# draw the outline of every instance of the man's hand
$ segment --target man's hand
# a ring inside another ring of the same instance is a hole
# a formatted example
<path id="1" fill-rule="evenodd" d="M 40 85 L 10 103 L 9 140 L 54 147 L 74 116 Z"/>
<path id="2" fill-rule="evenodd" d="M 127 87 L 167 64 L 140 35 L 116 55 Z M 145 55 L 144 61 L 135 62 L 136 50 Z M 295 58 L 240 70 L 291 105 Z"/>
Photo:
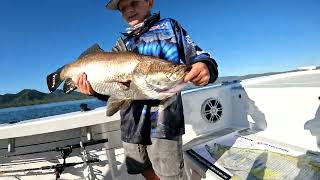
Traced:
<path id="1" fill-rule="evenodd" d="M 210 77 L 209 71 L 207 65 L 205 63 L 201 62 L 198 62 L 194 64 L 193 63 L 191 71 L 185 76 L 184 81 L 185 82 L 191 81 L 194 84 L 199 86 L 203 86 L 208 84 Z"/>
<path id="2" fill-rule="evenodd" d="M 72 80 L 75 82 L 75 83 L 80 92 L 87 95 L 93 95 L 95 92 L 92 88 L 89 82 L 88 80 L 87 82 L 87 75 L 84 73 L 79 74 L 75 79 Z"/>

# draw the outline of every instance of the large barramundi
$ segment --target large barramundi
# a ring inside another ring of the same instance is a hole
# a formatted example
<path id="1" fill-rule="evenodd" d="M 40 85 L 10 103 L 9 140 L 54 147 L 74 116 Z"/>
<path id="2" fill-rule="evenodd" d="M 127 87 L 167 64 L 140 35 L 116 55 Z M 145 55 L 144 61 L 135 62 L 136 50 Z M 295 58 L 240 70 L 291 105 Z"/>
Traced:
<path id="1" fill-rule="evenodd" d="M 87 79 L 90 83 L 94 91 L 98 93 L 110 96 L 107 107 L 107 115 L 110 116 L 116 112 L 122 107 L 129 104 L 133 100 L 145 100 L 150 99 L 165 100 L 182 90 L 182 88 L 186 85 L 183 81 L 185 75 L 191 69 L 191 65 L 176 64 L 154 57 L 141 55 L 131 52 L 104 52 L 98 45 L 94 45 L 89 49 L 75 61 L 60 68 L 55 72 L 47 76 L 47 84 L 50 91 L 51 92 L 55 91 L 62 82 L 65 81 L 63 89 L 65 93 L 69 93 L 77 88 L 73 80 L 78 75 L 83 72 L 87 74 Z"/>

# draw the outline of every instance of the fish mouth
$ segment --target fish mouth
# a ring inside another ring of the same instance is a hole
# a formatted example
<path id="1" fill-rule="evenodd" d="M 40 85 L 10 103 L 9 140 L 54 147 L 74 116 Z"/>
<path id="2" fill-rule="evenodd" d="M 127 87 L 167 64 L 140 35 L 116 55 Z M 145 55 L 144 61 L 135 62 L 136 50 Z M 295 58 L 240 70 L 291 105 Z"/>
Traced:
<path id="1" fill-rule="evenodd" d="M 162 91 L 159 92 L 161 93 L 167 93 L 174 94 L 182 90 L 187 84 L 188 83 L 186 83 L 182 80 L 174 86 L 170 88 L 162 90 Z"/>
<path id="2" fill-rule="evenodd" d="M 183 70 L 179 69 L 178 71 L 180 71 L 179 76 L 180 76 L 179 80 L 180 79 L 173 87 L 164 89 L 159 92 L 161 93 L 165 93 L 174 94 L 182 90 L 187 84 L 188 83 L 184 82 L 184 78 L 186 74 L 187 73 L 191 71 L 192 67 L 191 65 L 185 65 L 183 68 Z"/>

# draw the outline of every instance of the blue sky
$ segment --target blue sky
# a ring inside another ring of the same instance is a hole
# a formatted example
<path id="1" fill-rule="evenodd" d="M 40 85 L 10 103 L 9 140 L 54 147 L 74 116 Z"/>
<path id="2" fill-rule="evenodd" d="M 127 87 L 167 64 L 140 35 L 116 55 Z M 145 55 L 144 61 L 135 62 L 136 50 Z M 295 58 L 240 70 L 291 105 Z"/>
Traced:
<path id="1" fill-rule="evenodd" d="M 294 69 L 300 66 L 320 65 L 320 0 L 190 0 L 186 1 L 178 0 L 155 0 L 154 11 L 160 11 L 162 16 L 177 19 L 188 32 L 195 42 L 203 49 L 211 53 L 218 63 L 221 76 L 234 75 L 241 75 L 274 71 L 281 71 Z M 18 0 L 2 0 L 0 8 L 0 20 L 1 24 L 0 31 L 0 94 L 11 93 L 16 93 L 26 88 L 48 92 L 45 79 L 47 75 L 61 66 L 74 60 L 84 50 L 96 42 L 106 50 L 110 49 L 120 33 L 126 26 L 119 12 L 106 10 L 104 6 L 106 1 L 102 0 L 30 0 L 26 1 Z"/>

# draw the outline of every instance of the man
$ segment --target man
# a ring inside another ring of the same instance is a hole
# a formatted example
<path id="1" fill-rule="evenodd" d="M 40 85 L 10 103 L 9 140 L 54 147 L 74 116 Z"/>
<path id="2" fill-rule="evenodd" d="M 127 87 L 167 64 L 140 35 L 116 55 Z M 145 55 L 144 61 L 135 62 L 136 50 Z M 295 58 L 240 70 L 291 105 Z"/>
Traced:
<path id="1" fill-rule="evenodd" d="M 184 122 L 181 95 L 177 94 L 174 101 L 167 107 L 159 111 L 159 102 L 154 100 L 140 101 L 133 101 L 129 107 L 121 110 L 121 136 L 126 157 L 126 161 L 127 169 L 129 174 L 137 174 L 141 173 L 147 180 L 156 179 L 164 180 L 169 179 L 177 180 L 182 178 L 183 170 L 182 143 L 182 136 L 184 133 Z M 215 81 L 218 75 L 217 66 L 216 62 L 211 58 L 209 54 L 201 50 L 191 39 L 187 32 L 182 28 L 178 22 L 170 18 L 160 19 L 160 14 L 151 14 L 151 10 L 154 2 L 153 0 L 110 0 L 106 6 L 108 9 L 120 11 L 123 17 L 129 26 L 121 39 L 127 50 L 146 55 L 154 56 L 179 64 L 179 63 L 192 64 L 192 69 L 184 78 L 185 82 L 191 82 L 196 85 L 204 86 Z M 93 91 L 87 79 L 85 74 L 80 74 L 76 80 L 76 84 L 82 93 L 95 96 L 100 99 L 107 100 L 108 98 Z M 119 42 L 113 49 L 113 51 L 120 51 Z"/>

